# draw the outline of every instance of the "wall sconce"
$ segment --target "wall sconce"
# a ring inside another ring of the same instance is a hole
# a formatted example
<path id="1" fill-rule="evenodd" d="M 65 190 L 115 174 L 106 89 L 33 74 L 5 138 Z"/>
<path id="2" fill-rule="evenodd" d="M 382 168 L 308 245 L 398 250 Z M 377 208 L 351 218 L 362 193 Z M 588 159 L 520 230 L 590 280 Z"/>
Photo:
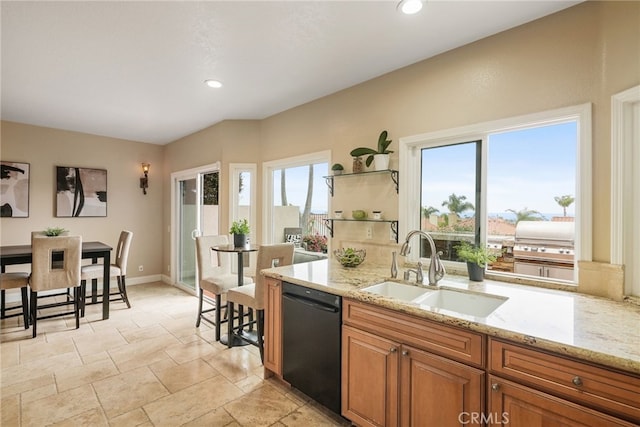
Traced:
<path id="1" fill-rule="evenodd" d="M 150 166 L 150 164 L 146 163 L 142 163 L 142 170 L 145 176 L 140 178 L 140 186 L 143 190 L 143 194 L 147 194 L 146 188 L 147 190 L 148 186 L 148 174 Z"/>

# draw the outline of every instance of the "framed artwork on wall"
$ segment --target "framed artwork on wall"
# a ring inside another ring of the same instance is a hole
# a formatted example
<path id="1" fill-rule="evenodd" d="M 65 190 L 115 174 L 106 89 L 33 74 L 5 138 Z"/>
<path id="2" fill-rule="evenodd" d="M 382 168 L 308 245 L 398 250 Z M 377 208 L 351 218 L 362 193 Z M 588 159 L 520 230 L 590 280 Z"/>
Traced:
<path id="1" fill-rule="evenodd" d="M 73 167 L 56 166 L 56 217 L 107 217 L 107 170 Z"/>
<path id="2" fill-rule="evenodd" d="M 30 163 L 24 163 L 4 161 L 0 161 L 1 170 L 0 183 L 0 217 L 21 217 L 25 218 L 29 216 L 29 193 L 30 167 Z"/>

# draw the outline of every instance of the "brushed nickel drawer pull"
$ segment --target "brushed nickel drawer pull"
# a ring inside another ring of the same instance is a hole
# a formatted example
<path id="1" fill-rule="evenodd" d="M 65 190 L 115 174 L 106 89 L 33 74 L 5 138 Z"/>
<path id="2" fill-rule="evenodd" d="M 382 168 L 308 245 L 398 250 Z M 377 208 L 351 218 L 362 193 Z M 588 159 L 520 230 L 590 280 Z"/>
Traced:
<path id="1" fill-rule="evenodd" d="M 499 391 L 500 389 L 500 384 L 497 383 L 493 383 L 491 387 L 492 390 L 495 391 Z"/>
<path id="2" fill-rule="evenodd" d="M 396 353 L 397 352 L 397 348 L 393 347 L 391 347 L 389 351 L 392 353 Z"/>
<path id="3" fill-rule="evenodd" d="M 402 353 L 403 356 L 407 356 L 409 355 L 409 351 L 407 350 L 403 350 Z"/>
<path id="4" fill-rule="evenodd" d="M 576 386 L 581 386 L 583 385 L 583 381 L 582 380 L 579 376 L 575 376 L 572 380 L 572 383 Z"/>

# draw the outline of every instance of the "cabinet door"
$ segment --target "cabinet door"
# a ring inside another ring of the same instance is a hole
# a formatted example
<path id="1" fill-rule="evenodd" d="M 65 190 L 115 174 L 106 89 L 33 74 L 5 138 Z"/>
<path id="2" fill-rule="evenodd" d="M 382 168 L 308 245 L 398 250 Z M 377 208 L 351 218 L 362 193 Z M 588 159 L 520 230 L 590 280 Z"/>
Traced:
<path id="1" fill-rule="evenodd" d="M 454 426 L 458 427 L 468 420 L 469 414 L 480 414 L 483 408 L 484 396 L 484 371 L 477 369 L 407 346 L 403 345 L 401 349 L 400 362 L 401 366 L 400 421 L 401 426 L 437 426 L 441 427 Z"/>
<path id="2" fill-rule="evenodd" d="M 483 414 L 484 420 L 490 426 L 563 427 L 606 427 L 623 426 L 630 427 L 635 425 L 627 422 L 573 403 L 494 376 L 489 376 L 490 388 L 488 402 L 488 413 Z"/>
<path id="3" fill-rule="evenodd" d="M 385 426 L 392 427 L 398 425 L 398 387 L 399 373 L 398 358 L 399 344 L 347 326 L 343 326 L 342 339 L 342 415 L 359 426 Z"/>
<path id="4" fill-rule="evenodd" d="M 264 342 L 264 367 L 279 376 L 283 375 L 282 374 L 282 312 L 281 308 L 282 304 L 282 290 L 281 281 L 271 278 L 267 278 L 265 282 L 265 309 Z"/>

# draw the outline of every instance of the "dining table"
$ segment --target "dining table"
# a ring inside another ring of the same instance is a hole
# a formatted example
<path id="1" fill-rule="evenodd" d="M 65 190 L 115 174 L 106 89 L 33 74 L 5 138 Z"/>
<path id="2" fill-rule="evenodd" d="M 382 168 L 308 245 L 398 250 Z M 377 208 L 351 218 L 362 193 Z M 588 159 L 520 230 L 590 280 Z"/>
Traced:
<path id="1" fill-rule="evenodd" d="M 237 282 L 238 286 L 243 286 L 244 282 L 244 258 L 246 254 L 257 251 L 258 247 L 254 245 L 235 246 L 232 244 L 228 245 L 220 245 L 211 247 L 212 250 L 225 253 L 237 253 Z M 234 335 L 231 338 L 232 342 L 232 346 L 243 346 L 250 343 L 239 338 Z M 239 317 L 242 319 L 244 317 L 243 306 L 238 306 Z M 229 337 L 223 335 L 220 340 L 221 343 L 226 344 Z M 250 316 L 250 320 L 254 319 L 251 311 Z M 237 333 L 243 333 L 240 329 Z M 230 314 L 231 317 L 234 314 Z"/>
<path id="2" fill-rule="evenodd" d="M 109 317 L 110 269 L 112 247 L 102 242 L 96 241 L 82 241 L 82 259 L 91 259 L 93 263 L 97 263 L 99 259 L 102 259 L 103 265 L 103 290 L 102 313 L 102 319 L 106 321 Z M 30 244 L 28 245 L 20 245 L 0 246 L 0 260 L 1 270 L 4 274 L 6 265 L 32 264 L 32 248 Z"/>

